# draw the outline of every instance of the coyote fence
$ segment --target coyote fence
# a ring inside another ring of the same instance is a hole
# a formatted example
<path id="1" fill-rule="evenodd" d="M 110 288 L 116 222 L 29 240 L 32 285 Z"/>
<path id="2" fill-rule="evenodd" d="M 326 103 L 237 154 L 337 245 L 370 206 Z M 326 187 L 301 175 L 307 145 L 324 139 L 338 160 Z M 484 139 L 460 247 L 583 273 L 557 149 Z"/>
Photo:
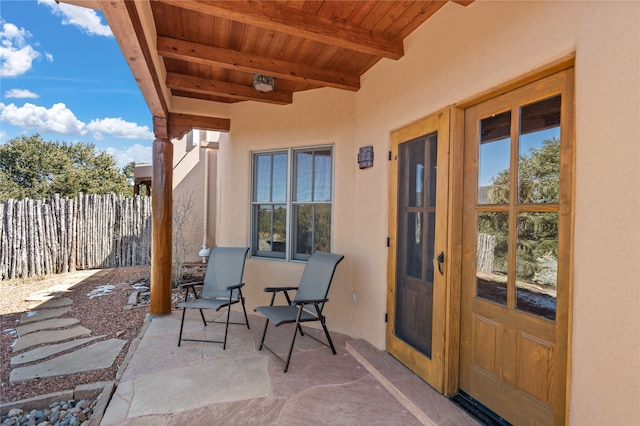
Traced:
<path id="1" fill-rule="evenodd" d="M 58 196 L 48 200 L 8 200 L 0 205 L 0 280 L 74 271 L 78 269 L 87 269 L 143 265 L 150 264 L 151 230 L 151 202 L 149 197 L 136 196 L 132 197 L 117 196 L 113 194 L 101 195 L 81 195 L 72 199 L 63 199 Z"/>

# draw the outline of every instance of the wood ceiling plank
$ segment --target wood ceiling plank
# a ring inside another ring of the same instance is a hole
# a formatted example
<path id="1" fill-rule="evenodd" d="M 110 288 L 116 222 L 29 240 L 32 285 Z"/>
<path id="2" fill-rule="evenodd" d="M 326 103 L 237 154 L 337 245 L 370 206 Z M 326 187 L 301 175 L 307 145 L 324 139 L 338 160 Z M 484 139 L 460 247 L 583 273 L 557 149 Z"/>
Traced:
<path id="1" fill-rule="evenodd" d="M 279 32 L 284 32 L 294 36 L 302 37 L 343 48 L 378 56 L 398 59 L 403 56 L 403 43 L 401 39 L 395 40 L 390 40 L 379 34 L 341 22 L 338 22 L 289 8 L 283 7 L 275 2 L 254 1 L 250 3 L 238 1 L 231 2 L 219 1 L 218 2 L 189 0 L 161 0 L 172 5 L 208 15 L 212 15 L 257 26 Z"/>
<path id="2" fill-rule="evenodd" d="M 283 105 L 292 103 L 292 93 L 275 90 L 271 92 L 263 93 L 256 90 L 252 87 L 222 81 L 218 81 L 172 73 L 168 73 L 166 82 L 167 86 L 173 89 L 205 94 L 221 96 L 244 100 L 252 100 Z"/>
<path id="3" fill-rule="evenodd" d="M 231 50 L 165 37 L 158 37 L 157 45 L 159 54 L 164 57 L 171 58 L 251 73 L 259 73 L 279 78 L 355 91 L 360 88 L 360 77 L 331 70 L 325 70 L 296 63 L 268 58 L 263 56 L 249 54 Z"/>

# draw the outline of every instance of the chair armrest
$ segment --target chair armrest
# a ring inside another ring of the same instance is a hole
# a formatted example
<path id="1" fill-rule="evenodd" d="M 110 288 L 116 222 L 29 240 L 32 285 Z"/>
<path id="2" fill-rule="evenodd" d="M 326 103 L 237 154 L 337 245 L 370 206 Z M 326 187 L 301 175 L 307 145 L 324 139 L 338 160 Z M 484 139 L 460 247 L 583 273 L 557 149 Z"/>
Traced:
<path id="1" fill-rule="evenodd" d="M 324 303 L 328 301 L 330 299 L 326 298 L 324 299 L 320 299 L 300 300 L 294 300 L 293 303 L 294 303 L 298 306 L 302 305 L 311 304 Z"/>
<path id="2" fill-rule="evenodd" d="M 178 287 L 179 289 L 188 288 L 200 285 L 202 285 L 205 283 L 202 281 L 198 282 L 196 282 L 181 284 Z"/>
<path id="3" fill-rule="evenodd" d="M 226 287 L 226 290 L 229 290 L 238 289 L 244 286 L 245 284 L 246 283 L 241 283 L 239 284 L 233 285 Z"/>
<path id="4" fill-rule="evenodd" d="M 283 291 L 296 290 L 299 288 L 297 287 L 267 287 L 262 291 L 267 292 L 276 292 Z"/>

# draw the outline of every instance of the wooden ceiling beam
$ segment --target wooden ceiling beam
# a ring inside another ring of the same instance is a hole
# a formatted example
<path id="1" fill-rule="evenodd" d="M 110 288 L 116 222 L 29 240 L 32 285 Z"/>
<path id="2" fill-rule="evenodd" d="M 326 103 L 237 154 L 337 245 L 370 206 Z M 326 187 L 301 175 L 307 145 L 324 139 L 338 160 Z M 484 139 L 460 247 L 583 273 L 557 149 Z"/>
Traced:
<path id="1" fill-rule="evenodd" d="M 273 90 L 275 91 L 265 93 L 257 91 L 253 87 L 230 83 L 217 80 L 213 80 L 174 73 L 168 73 L 166 83 L 169 88 L 210 95 L 225 97 L 242 100 L 252 100 L 283 105 L 292 103 L 292 93 L 288 92 Z"/>
<path id="2" fill-rule="evenodd" d="M 214 117 L 200 116 L 188 114 L 170 113 L 167 124 L 168 130 L 168 136 L 172 139 L 177 139 L 183 137 L 185 134 L 193 129 L 197 129 L 228 132 L 230 129 L 230 119 Z"/>
<path id="3" fill-rule="evenodd" d="M 347 90 L 356 91 L 360 89 L 360 80 L 358 76 L 329 70 L 325 70 L 263 56 L 249 54 L 238 51 L 166 37 L 158 36 L 157 41 L 157 47 L 159 55 L 170 58 L 228 69 L 251 73 L 257 73 L 272 76 L 277 78 L 303 82 Z"/>
<path id="4" fill-rule="evenodd" d="M 307 13 L 287 7 L 272 1 L 208 1 L 186 0 L 154 0 L 203 14 L 232 20 L 274 31 L 281 32 L 319 42 L 376 56 L 397 59 L 401 58 L 404 53 L 402 40 L 390 40 L 377 33 L 368 30 Z"/>

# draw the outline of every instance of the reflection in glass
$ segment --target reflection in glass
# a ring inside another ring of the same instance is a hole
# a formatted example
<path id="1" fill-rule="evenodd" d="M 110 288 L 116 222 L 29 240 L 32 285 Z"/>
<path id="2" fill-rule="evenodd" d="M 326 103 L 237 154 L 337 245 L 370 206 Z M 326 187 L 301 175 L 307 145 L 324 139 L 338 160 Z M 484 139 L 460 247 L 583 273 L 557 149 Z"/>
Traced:
<path id="1" fill-rule="evenodd" d="M 304 204 L 295 206 L 296 224 L 296 242 L 295 253 L 302 255 L 309 255 L 316 251 L 321 251 L 330 252 L 331 206 L 326 204 Z"/>
<path id="2" fill-rule="evenodd" d="M 509 200 L 510 168 L 510 151 L 511 139 L 510 135 L 511 121 L 511 111 L 506 112 L 489 117 L 480 121 L 480 138 L 478 158 L 478 204 L 507 204 Z"/>
<path id="3" fill-rule="evenodd" d="M 408 185 L 407 191 L 408 191 L 407 207 L 423 207 L 424 197 L 424 168 L 425 146 L 423 139 L 421 139 L 407 143 L 406 153 L 407 157 L 408 165 L 407 169 L 409 174 Z"/>
<path id="4" fill-rule="evenodd" d="M 255 167 L 255 201 L 262 202 L 281 202 L 286 201 L 286 185 L 287 163 L 287 153 L 280 153 L 278 154 L 261 154 L 256 156 Z"/>
<path id="5" fill-rule="evenodd" d="M 555 320 L 557 289 L 558 213 L 518 213 L 517 218 L 516 284 L 516 308 L 551 320 Z"/>
<path id="6" fill-rule="evenodd" d="M 521 107 L 520 112 L 519 161 L 518 172 L 519 203 L 556 203 L 559 199 L 560 145 L 560 119 L 561 95 Z"/>
<path id="7" fill-rule="evenodd" d="M 427 252 L 425 258 L 431 260 L 435 258 L 434 254 L 435 228 L 435 220 L 436 216 L 434 211 L 426 213 L 427 219 L 427 234 L 426 238 L 427 244 L 426 248 Z M 425 267 L 426 265 L 426 274 L 425 281 L 433 284 L 434 278 L 434 268 L 435 266 L 433 261 L 427 261 Z"/>
<path id="8" fill-rule="evenodd" d="M 312 201 L 313 171 L 313 152 L 297 151 L 295 158 L 296 162 L 295 167 L 296 172 L 295 183 L 296 188 L 295 191 L 295 201 Z"/>
<path id="9" fill-rule="evenodd" d="M 323 151 L 314 151 L 314 180 L 313 201 L 331 201 L 331 176 L 332 174 L 331 169 L 332 165 L 331 150 L 327 150 Z"/>
<path id="10" fill-rule="evenodd" d="M 282 253 L 282 256 L 278 255 L 277 257 L 283 257 L 286 246 L 286 205 L 269 205 L 255 205 L 258 211 L 256 216 L 257 218 L 256 229 L 257 229 L 255 245 L 258 251 L 265 252 L 273 252 Z"/>
<path id="11" fill-rule="evenodd" d="M 506 305 L 507 293 L 508 253 L 508 212 L 480 212 L 477 219 L 477 230 L 476 292 L 477 296 L 495 302 Z"/>
<path id="12" fill-rule="evenodd" d="M 406 244 L 406 275 L 419 279 L 422 279 L 422 255 L 423 249 L 422 226 L 423 212 L 411 212 L 407 214 L 407 234 L 405 238 Z"/>

